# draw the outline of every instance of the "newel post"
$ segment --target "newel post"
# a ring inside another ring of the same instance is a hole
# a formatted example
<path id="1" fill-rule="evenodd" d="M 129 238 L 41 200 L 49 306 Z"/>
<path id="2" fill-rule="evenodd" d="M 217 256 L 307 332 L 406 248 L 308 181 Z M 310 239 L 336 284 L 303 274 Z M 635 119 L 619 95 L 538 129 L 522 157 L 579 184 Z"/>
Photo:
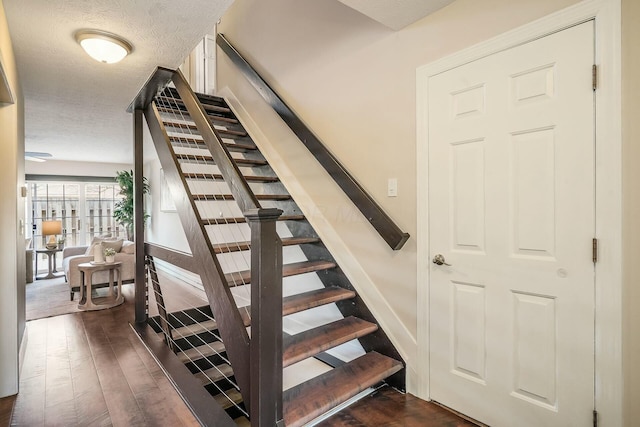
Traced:
<path id="1" fill-rule="evenodd" d="M 270 208 L 268 209 L 253 209 L 244 214 L 251 228 L 251 329 L 250 352 L 250 406 L 249 410 L 252 427 L 270 427 L 283 425 L 282 390 L 283 385 L 282 374 L 283 365 L 282 334 L 282 243 L 276 232 L 276 221 L 282 213 L 280 209 Z"/>

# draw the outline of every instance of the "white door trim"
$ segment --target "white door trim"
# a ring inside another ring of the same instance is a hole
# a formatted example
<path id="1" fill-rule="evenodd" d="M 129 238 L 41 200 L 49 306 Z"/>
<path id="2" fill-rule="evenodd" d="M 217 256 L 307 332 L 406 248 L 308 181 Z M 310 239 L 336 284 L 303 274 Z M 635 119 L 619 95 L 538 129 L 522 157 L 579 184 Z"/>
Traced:
<path id="1" fill-rule="evenodd" d="M 595 289 L 596 318 L 595 331 L 595 401 L 600 421 L 606 426 L 623 425 L 622 409 L 623 393 L 622 348 L 622 231 L 621 124 L 621 0 L 587 0 L 429 64 L 419 67 L 416 72 L 417 174 L 417 202 L 418 356 L 420 383 L 417 390 L 419 397 L 429 400 L 429 315 L 424 308 L 429 306 L 429 281 L 428 198 L 423 196 L 428 194 L 428 81 L 430 77 L 456 67 L 561 30 L 591 19 L 595 19 L 595 56 L 598 67 L 598 87 L 596 101 L 596 207 L 596 236 L 600 243 Z"/>

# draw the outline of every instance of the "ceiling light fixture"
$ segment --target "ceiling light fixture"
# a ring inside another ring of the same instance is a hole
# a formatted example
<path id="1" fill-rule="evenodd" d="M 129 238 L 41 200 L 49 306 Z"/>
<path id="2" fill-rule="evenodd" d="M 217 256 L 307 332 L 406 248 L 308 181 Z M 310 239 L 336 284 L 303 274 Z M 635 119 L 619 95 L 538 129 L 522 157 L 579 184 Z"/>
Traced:
<path id="1" fill-rule="evenodd" d="M 102 63 L 117 63 L 133 51 L 131 44 L 123 38 L 115 34 L 99 30 L 85 29 L 76 32 L 74 37 L 89 56 Z"/>

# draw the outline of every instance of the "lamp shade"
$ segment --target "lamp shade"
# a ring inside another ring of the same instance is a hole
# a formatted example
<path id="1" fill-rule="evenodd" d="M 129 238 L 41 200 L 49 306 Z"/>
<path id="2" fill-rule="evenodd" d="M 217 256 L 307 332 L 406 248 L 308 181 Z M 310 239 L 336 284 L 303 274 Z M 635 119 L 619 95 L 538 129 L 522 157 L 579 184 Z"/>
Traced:
<path id="1" fill-rule="evenodd" d="M 62 232 L 62 221 L 58 220 L 51 220 L 47 221 L 42 221 L 42 235 L 47 236 L 61 234 Z"/>

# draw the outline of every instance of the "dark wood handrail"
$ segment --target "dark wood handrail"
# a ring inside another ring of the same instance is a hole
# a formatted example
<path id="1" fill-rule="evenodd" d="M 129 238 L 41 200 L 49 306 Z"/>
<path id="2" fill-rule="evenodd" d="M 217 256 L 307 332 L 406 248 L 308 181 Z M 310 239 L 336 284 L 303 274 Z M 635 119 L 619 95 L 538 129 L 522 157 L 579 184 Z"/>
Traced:
<path id="1" fill-rule="evenodd" d="M 187 253 L 163 246 L 149 242 L 144 243 L 145 254 L 161 260 L 178 267 L 196 274 L 199 274 L 196 261 L 192 255 Z"/>
<path id="2" fill-rule="evenodd" d="M 217 34 L 217 44 L 229 57 L 263 98 L 271 106 L 298 137 L 367 219 L 375 229 L 393 250 L 400 250 L 411 235 L 402 231 L 336 158 L 317 137 L 279 96 L 260 76 L 255 70 L 229 42 L 223 34 Z"/>

